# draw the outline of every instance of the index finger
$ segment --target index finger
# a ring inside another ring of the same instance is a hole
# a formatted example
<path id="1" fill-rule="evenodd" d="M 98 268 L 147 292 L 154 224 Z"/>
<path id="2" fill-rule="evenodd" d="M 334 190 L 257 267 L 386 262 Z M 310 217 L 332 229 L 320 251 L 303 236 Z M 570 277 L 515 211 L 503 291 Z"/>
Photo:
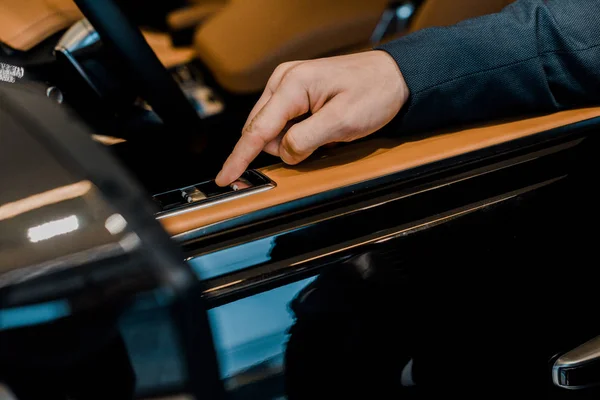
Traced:
<path id="1" fill-rule="evenodd" d="M 255 135 L 242 135 L 242 136 L 235 146 L 231 154 L 225 162 L 222 169 L 217 176 L 215 181 L 218 186 L 226 186 L 238 178 L 239 178 L 249 165 L 258 155 L 266 145 L 267 141 Z"/>
<path id="2" fill-rule="evenodd" d="M 216 183 L 221 186 L 225 186 L 239 177 L 264 148 L 267 143 L 276 138 L 290 120 L 306 113 L 309 108 L 307 95 L 299 85 L 292 84 L 288 85 L 281 85 L 247 127 L 216 179 Z"/>
<path id="3" fill-rule="evenodd" d="M 261 96 L 251 111 L 244 126 L 244 130 L 256 116 L 258 113 L 270 99 L 273 94 L 277 89 L 286 73 L 291 69 L 301 63 L 301 61 L 294 61 L 281 64 L 276 68 L 269 80 Z"/>

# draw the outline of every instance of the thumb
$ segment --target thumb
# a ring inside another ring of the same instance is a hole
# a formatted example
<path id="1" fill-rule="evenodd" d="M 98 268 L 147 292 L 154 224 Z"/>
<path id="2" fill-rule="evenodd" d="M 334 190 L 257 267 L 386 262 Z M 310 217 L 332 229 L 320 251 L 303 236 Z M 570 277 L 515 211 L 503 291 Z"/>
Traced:
<path id="1" fill-rule="evenodd" d="M 320 110 L 301 122 L 294 125 L 289 129 L 282 139 L 279 149 L 279 157 L 287 164 L 294 165 L 308 158 L 316 149 L 326 144 L 334 142 L 348 134 L 348 125 L 343 116 L 344 106 L 343 101 L 340 96 L 336 96 L 322 107 Z"/>

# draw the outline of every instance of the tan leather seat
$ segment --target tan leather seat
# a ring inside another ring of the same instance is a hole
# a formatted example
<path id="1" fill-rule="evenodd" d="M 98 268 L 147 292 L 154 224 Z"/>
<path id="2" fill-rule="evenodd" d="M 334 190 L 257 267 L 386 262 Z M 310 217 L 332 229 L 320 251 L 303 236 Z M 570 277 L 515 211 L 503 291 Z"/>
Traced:
<path id="1" fill-rule="evenodd" d="M 228 2 L 199 28 L 195 37 L 195 48 L 199 57 L 209 68 L 223 87 L 237 93 L 261 91 L 274 68 L 282 62 L 293 60 L 315 58 L 328 55 L 345 54 L 369 49 L 374 46 L 369 40 L 390 0 L 222 0 Z M 512 0 L 427 0 L 419 9 L 409 29 L 413 31 L 433 26 L 450 25 L 469 18 L 499 11 Z"/>
<path id="2" fill-rule="evenodd" d="M 369 40 L 373 31 L 390 0 L 190 0 L 192 6 L 184 12 L 171 14 L 168 19 L 173 26 L 184 28 L 204 22 L 198 29 L 195 39 L 195 52 L 213 73 L 222 86 L 235 93 L 255 92 L 261 90 L 275 67 L 285 61 L 348 53 L 370 49 L 373 45 Z M 15 49 L 26 51 L 51 35 L 71 25 L 83 17 L 72 0 L 0 0 L 0 41 Z M 412 31 L 432 26 L 449 25 L 471 17 L 498 11 L 512 0 L 426 0 L 415 16 L 409 30 Z M 149 42 L 166 65 L 170 66 L 190 59 L 191 51 L 176 49 L 166 43 L 168 38 L 145 34 Z"/>
<path id="3" fill-rule="evenodd" d="M 230 0 L 226 6 L 198 29 L 195 39 L 195 48 L 199 57 L 214 74 L 217 79 L 225 88 L 234 92 L 253 92 L 261 89 L 272 71 L 278 64 L 287 60 L 313 58 L 347 47 L 367 42 L 387 5 L 389 0 Z"/>
<path id="4" fill-rule="evenodd" d="M 14 49 L 22 51 L 27 51 L 52 35 L 71 26 L 84 17 L 72 0 L 0 0 L 0 41 Z M 164 33 L 143 31 L 146 40 L 166 67 L 170 67 L 191 61 L 194 57 L 194 51 L 189 48 L 175 48 L 172 44 L 168 35 Z"/>
<path id="5" fill-rule="evenodd" d="M 414 15 L 409 31 L 411 32 L 426 28 L 437 26 L 447 26 L 452 25 L 467 19 L 498 12 L 515 0 L 426 0 Z"/>
<path id="6" fill-rule="evenodd" d="M 61 30 L 67 28 L 83 17 L 72 0 L 1 0 L 0 5 L 0 42 L 18 50 L 27 51 L 48 37 Z"/>

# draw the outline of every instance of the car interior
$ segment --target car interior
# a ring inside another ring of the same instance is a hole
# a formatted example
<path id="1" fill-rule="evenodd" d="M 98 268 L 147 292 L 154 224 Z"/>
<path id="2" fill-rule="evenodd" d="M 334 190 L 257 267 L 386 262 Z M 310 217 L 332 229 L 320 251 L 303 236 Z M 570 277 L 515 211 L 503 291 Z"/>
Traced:
<path id="1" fill-rule="evenodd" d="M 318 201 L 343 198 L 360 185 L 374 186 L 397 174 L 410 173 L 453 160 L 479 161 L 480 151 L 499 156 L 502 148 L 570 127 L 585 128 L 588 121 L 599 122 L 600 106 L 566 110 L 546 115 L 526 115 L 410 135 L 399 135 L 392 125 L 360 141 L 320 149 L 304 162 L 292 167 L 267 154 L 261 154 L 238 181 L 221 189 L 213 180 L 238 139 L 246 119 L 274 69 L 283 62 L 368 51 L 379 44 L 428 27 L 447 26 L 482 15 L 498 12 L 513 1 L 507 0 L 182 0 L 171 1 L 109 0 L 0 0 L 0 72 L 0 84 L 18 83 L 50 99 L 74 115 L 87 126 L 90 138 L 138 181 L 153 209 L 153 216 L 199 274 L 207 301 L 214 305 L 211 322 L 223 331 L 229 325 L 230 342 L 235 342 L 232 330 L 245 330 L 220 307 L 238 308 L 237 315 L 257 311 L 246 303 L 233 302 L 251 295 L 262 295 L 265 302 L 281 301 L 274 292 L 250 288 L 253 279 L 276 279 L 278 271 L 270 267 L 250 278 L 244 275 L 252 257 L 259 258 L 273 248 L 266 233 L 242 253 L 227 252 L 261 223 L 266 232 L 292 230 L 289 220 L 283 228 L 268 224 L 279 214 L 298 215 L 296 230 L 309 225 L 305 210 L 318 210 Z M 313 249 L 310 237 L 305 239 L 307 257 L 281 290 L 296 293 L 310 283 L 307 264 L 352 248 L 355 244 Z M 228 376 L 231 388 L 245 386 L 230 377 L 255 365 L 244 356 L 221 359 L 221 376 Z M 282 306 L 278 314 L 259 307 L 255 317 L 279 332 L 289 329 L 287 308 Z M 232 351 L 227 341 L 214 332 L 217 351 Z M 385 241 L 386 235 L 364 241 L 369 245 Z M 257 398 L 250 393 L 236 398 Z M 258 338 L 269 336 L 258 331 Z"/>
<path id="2" fill-rule="evenodd" d="M 427 27 L 449 25 L 468 18 L 497 11 L 510 2 L 498 0 L 482 2 L 463 0 L 458 4 L 440 0 L 404 2 L 374 1 L 296 1 L 283 4 L 273 0 L 163 2 L 144 4 L 144 13 L 125 12 L 122 17 L 140 26 L 146 43 L 136 40 L 140 48 L 150 46 L 163 65 L 158 65 L 146 51 L 144 58 L 124 60 L 128 49 L 114 47 L 126 32 L 105 32 L 109 27 L 95 26 L 112 17 L 107 13 L 99 19 L 91 5 L 82 13 L 75 2 L 68 0 L 34 0 L 27 2 L 7 0 L 2 3 L 0 38 L 6 59 L 26 69 L 28 79 L 44 82 L 46 91 L 72 108 L 90 124 L 95 132 L 94 139 L 103 141 L 129 169 L 133 171 L 153 195 L 212 179 L 235 142 L 250 110 L 274 68 L 284 61 L 321 57 L 367 50 L 384 41 Z M 278 164 L 278 160 L 263 154 L 250 169 Z M 148 84 L 156 85 L 158 75 L 170 96 L 153 89 L 154 94 L 148 93 Z M 123 1 L 122 8 L 129 11 L 142 6 L 141 2 Z M 113 43 L 102 46 L 110 34 Z M 60 47 L 71 40 L 73 48 Z M 157 156 L 165 161 L 156 164 Z M 91 17 L 93 28 L 87 22 Z"/>
<path id="3" fill-rule="evenodd" d="M 378 43 L 427 27 L 449 25 L 464 19 L 497 11 L 509 2 L 503 1 L 463 1 L 459 4 L 436 0 L 422 2 L 356 1 L 297 1 L 283 5 L 273 0 L 174 2 L 145 4 L 144 13 L 131 13 L 123 15 L 141 27 L 146 42 L 177 83 L 175 87 L 159 65 L 150 62 L 150 54 L 139 60 L 123 60 L 127 49 L 116 49 L 114 45 L 102 46 L 100 38 L 106 41 L 104 28 L 88 29 L 84 17 L 95 19 L 94 9 L 82 13 L 74 2 L 65 0 L 19 2 L 6 0 L 2 5 L 0 40 L 8 60 L 25 68 L 29 78 L 44 82 L 47 91 L 71 107 L 91 125 L 96 133 L 94 138 L 108 144 L 122 162 L 142 180 L 153 195 L 211 179 L 234 144 L 250 110 L 274 68 L 284 61 L 328 56 L 370 49 Z M 166 95 L 146 93 L 151 73 L 140 73 L 140 65 L 161 77 L 172 96 L 165 102 Z M 264 167 L 277 164 L 277 160 L 264 154 L 250 168 Z M 58 49 L 67 40 L 79 41 L 74 49 Z M 149 17 L 144 21 L 140 14 L 152 14 L 152 6 L 164 19 Z M 125 10 L 131 10 L 142 3 L 125 1 Z M 87 29 L 89 38 L 72 39 Z M 160 165 L 154 162 L 157 156 L 164 160 Z M 185 92 L 186 101 L 176 92 Z M 204 147 L 210 147 L 210 152 L 203 152 Z"/>

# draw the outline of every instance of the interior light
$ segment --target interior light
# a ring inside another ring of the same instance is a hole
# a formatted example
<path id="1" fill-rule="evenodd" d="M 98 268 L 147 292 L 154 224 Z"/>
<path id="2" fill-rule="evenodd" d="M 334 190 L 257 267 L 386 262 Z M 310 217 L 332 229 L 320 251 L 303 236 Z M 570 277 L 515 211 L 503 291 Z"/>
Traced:
<path id="1" fill-rule="evenodd" d="M 49 239 L 53 237 L 75 231 L 79 228 L 79 223 L 78 218 L 74 215 L 62 219 L 49 222 L 33 227 L 28 229 L 28 237 L 31 242 L 35 243 L 40 241 Z"/>
<path id="2" fill-rule="evenodd" d="M 414 7 L 411 3 L 407 3 L 397 8 L 396 12 L 398 18 L 405 20 L 411 17 L 414 11 Z"/>

